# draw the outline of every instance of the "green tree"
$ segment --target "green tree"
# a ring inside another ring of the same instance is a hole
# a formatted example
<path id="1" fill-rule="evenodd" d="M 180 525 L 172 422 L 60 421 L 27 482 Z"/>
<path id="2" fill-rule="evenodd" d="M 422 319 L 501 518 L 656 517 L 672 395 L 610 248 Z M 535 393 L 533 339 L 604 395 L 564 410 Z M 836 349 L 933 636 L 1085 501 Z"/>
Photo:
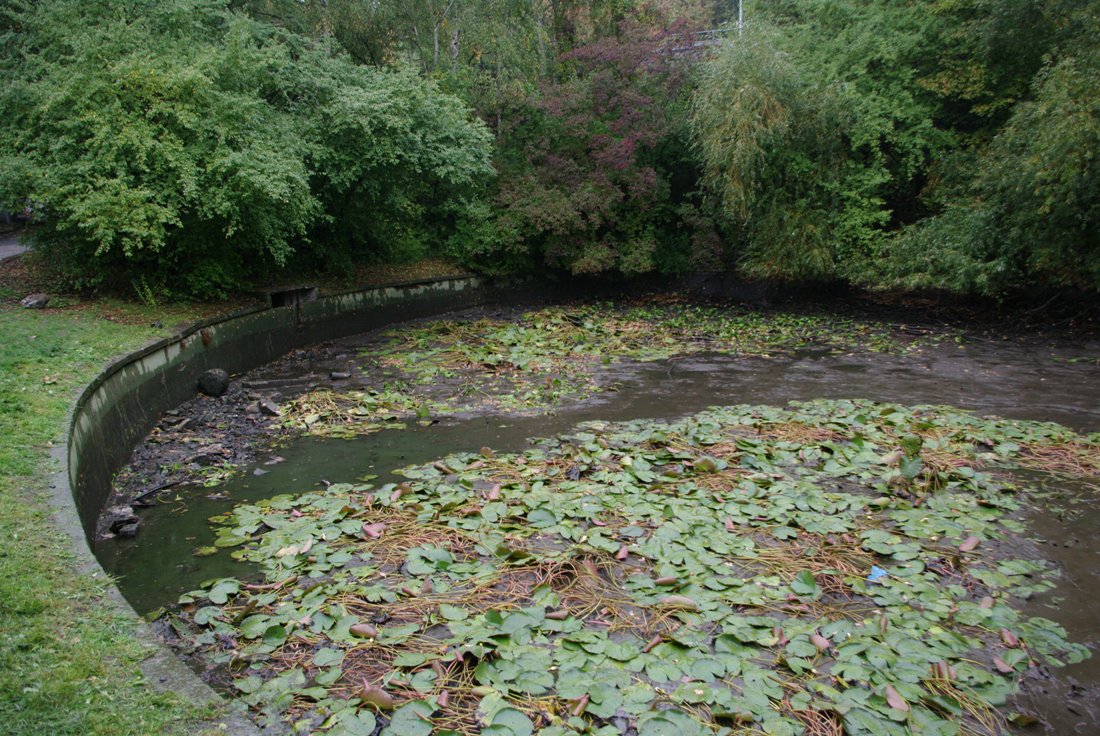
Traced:
<path id="1" fill-rule="evenodd" d="M 1070 286 L 1094 291 L 1100 288 L 1100 100 L 1100 26 L 1092 14 L 1081 12 L 1061 15 L 1063 41 L 1034 81 L 1034 98 L 1016 104 L 1007 123 L 988 145 L 954 160 L 959 170 L 974 174 L 958 183 L 943 200 L 942 211 L 903 233 L 887 265 L 887 275 L 906 287 L 935 287 L 997 295 L 1014 286 L 1029 285 Z"/>
<path id="2" fill-rule="evenodd" d="M 863 284 L 883 283 L 883 271 L 907 272 L 910 284 L 919 282 L 916 264 L 927 261 L 926 246 L 909 247 L 912 232 L 921 231 L 941 241 L 944 273 L 958 274 L 963 251 L 985 249 L 993 231 L 1004 235 L 1000 215 L 963 204 L 991 198 L 1002 182 L 1021 184 L 1027 166 L 1020 157 L 1031 155 L 1010 131 L 1026 124 L 1032 91 L 1052 95 L 1030 84 L 1058 36 L 1065 3 L 1034 0 L 780 0 L 759 8 L 745 33 L 728 41 L 701 69 L 692 119 L 698 149 L 706 162 L 708 186 L 738 225 L 742 268 L 750 274 L 783 278 L 840 278 Z M 998 171 L 981 192 L 966 190 L 977 160 L 986 171 Z M 928 220 L 926 230 L 914 225 L 948 208 L 961 214 Z M 962 237 L 967 245 L 952 249 L 942 245 Z M 1062 74 L 1054 86 L 1073 85 Z M 1012 228 L 1026 230 L 1018 219 Z"/>
<path id="3" fill-rule="evenodd" d="M 866 94 L 845 76 L 847 67 L 842 60 L 827 59 L 829 51 L 817 48 L 812 35 L 792 35 L 789 31 L 759 23 L 741 38 L 732 38 L 700 70 L 692 117 L 697 146 L 707 166 L 707 181 L 730 216 L 740 225 L 741 268 L 750 275 L 774 278 L 812 279 L 850 277 L 881 248 L 883 228 L 892 216 L 887 201 L 895 187 L 916 174 L 916 165 L 936 138 L 909 134 L 928 120 L 907 106 L 908 99 L 890 99 L 885 90 Z M 870 40 L 871 29 L 864 29 L 864 40 Z"/>
<path id="4" fill-rule="evenodd" d="M 580 46 L 556 61 L 573 74 L 539 86 L 539 95 L 507 117 L 498 142 L 499 177 L 493 214 L 474 224 L 478 238 L 470 237 L 457 244 L 464 256 L 483 268 L 546 268 L 578 274 L 625 274 L 685 270 L 693 257 L 712 256 L 713 227 L 700 216 L 694 196 L 698 173 L 683 124 L 687 60 L 671 52 L 684 28 L 643 25 L 636 20 L 624 22 L 621 34 Z"/>

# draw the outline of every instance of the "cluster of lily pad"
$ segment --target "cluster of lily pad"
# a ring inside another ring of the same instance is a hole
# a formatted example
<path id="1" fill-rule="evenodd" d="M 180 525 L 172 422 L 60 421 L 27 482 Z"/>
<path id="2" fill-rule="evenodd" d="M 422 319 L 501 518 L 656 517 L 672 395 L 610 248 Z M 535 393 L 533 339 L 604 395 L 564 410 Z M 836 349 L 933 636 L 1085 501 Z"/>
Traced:
<path id="1" fill-rule="evenodd" d="M 744 356 L 769 356 L 811 346 L 843 353 L 858 348 L 878 352 L 907 352 L 942 339 L 945 335 L 845 317 L 757 311 L 733 306 L 703 306 L 670 298 L 652 298 L 629 304 L 603 302 L 547 307 L 519 314 L 491 318 L 434 320 L 418 326 L 406 325 L 388 331 L 382 342 L 362 352 L 363 373 L 385 372 L 388 385 L 374 390 L 339 393 L 324 389 L 309 393 L 284 408 L 287 424 L 315 435 L 342 436 L 371 433 L 408 417 L 482 411 L 527 412 L 542 411 L 613 388 L 615 384 L 600 375 L 600 367 L 625 360 L 654 361 L 704 352 Z"/>
<path id="2" fill-rule="evenodd" d="M 1048 588 L 1053 570 L 1042 561 L 1013 559 L 999 540 L 1023 531 L 1013 515 L 1029 493 L 1010 474 L 1016 466 L 1044 467 L 1053 449 L 1096 475 L 1097 440 L 1052 424 L 988 419 L 945 407 L 912 407 L 856 401 L 816 401 L 783 407 L 719 407 L 673 422 L 585 423 L 570 434 L 536 442 L 522 454 L 462 453 L 406 470 L 401 484 L 332 486 L 324 492 L 280 496 L 215 517 L 218 545 L 257 565 L 263 580 L 218 579 L 184 596 L 173 623 L 193 652 L 220 670 L 262 723 L 287 723 L 295 732 L 400 736 L 479 733 L 500 736 L 591 734 L 997 734 L 1012 715 L 1002 708 L 1027 668 L 1087 657 L 1052 620 L 1019 615 L 1012 601 Z"/>

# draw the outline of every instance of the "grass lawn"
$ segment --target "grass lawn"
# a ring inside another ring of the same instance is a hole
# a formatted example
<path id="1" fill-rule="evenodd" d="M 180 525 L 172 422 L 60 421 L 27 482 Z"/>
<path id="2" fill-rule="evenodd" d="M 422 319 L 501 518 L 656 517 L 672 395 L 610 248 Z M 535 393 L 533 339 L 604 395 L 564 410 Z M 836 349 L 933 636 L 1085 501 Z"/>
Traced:
<path id="1" fill-rule="evenodd" d="M 80 389 L 115 355 L 136 348 L 162 331 L 148 326 L 155 321 L 170 324 L 200 316 L 179 310 L 150 309 L 102 301 L 98 306 L 41 311 L 18 308 L 9 291 L 0 307 L 0 476 L 0 676 L 0 731 L 11 735 L 168 734 L 182 732 L 197 719 L 212 715 L 170 693 L 159 691 L 144 679 L 140 666 L 152 647 L 136 638 L 134 616 L 123 613 L 106 597 L 107 579 L 80 573 L 67 536 L 53 524 L 48 493 L 49 475 L 59 469 L 49 456 L 50 447 L 64 441 L 68 411 Z"/>

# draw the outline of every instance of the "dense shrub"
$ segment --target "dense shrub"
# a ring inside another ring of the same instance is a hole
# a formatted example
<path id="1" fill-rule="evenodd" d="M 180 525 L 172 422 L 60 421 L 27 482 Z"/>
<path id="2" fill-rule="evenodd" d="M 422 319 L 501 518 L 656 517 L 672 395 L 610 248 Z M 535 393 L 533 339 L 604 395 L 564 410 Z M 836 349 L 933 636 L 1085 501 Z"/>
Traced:
<path id="1" fill-rule="evenodd" d="M 1100 289 L 1097 94 L 1099 34 L 1093 0 L 781 0 L 750 5 L 747 27 L 693 36 L 731 18 L 727 4 L 674 0 L 412 2 L 408 0 L 10 0 L 0 6 L 0 205 L 33 207 L 41 222 L 38 248 L 79 286 L 124 286 L 148 294 L 215 294 L 280 266 L 290 273 L 446 252 L 485 272 L 623 275 L 736 265 L 743 274 L 779 279 L 836 279 L 874 287 L 932 287 L 993 294 L 1024 284 Z"/>
<path id="2" fill-rule="evenodd" d="M 960 0 L 950 3 L 886 0 L 779 0 L 763 8 L 745 34 L 731 39 L 702 67 L 691 118 L 710 189 L 737 224 L 741 268 L 751 274 L 775 278 L 839 278 L 869 286 L 931 287 L 994 294 L 1016 286 L 1035 284 L 1100 288 L 1100 247 L 1096 234 L 1100 197 L 1094 163 L 1098 154 L 1096 5 L 1076 0 Z"/>
<path id="3" fill-rule="evenodd" d="M 954 290 L 996 294 L 1015 286 L 1034 285 L 1100 290 L 1100 49 L 1095 40 L 1100 37 L 1097 21 L 1086 15 L 1061 54 L 1047 65 L 1036 78 L 1033 99 L 1016 104 L 1006 125 L 989 145 L 968 157 L 952 160 L 956 171 L 969 173 L 944 200 L 942 211 L 913 227 L 901 237 L 887 267 L 887 275 L 906 287 L 946 287 Z"/>
<path id="4" fill-rule="evenodd" d="M 58 0 L 10 10 L 5 22 L 0 127 L 0 194 L 6 203 L 32 202 L 41 222 L 40 243 L 64 265 L 75 286 L 120 286 L 139 279 L 154 290 L 206 296 L 222 292 L 257 272 L 284 264 L 298 251 L 333 262 L 373 255 L 421 255 L 449 224 L 433 217 L 441 203 L 461 208 L 464 194 L 490 174 L 488 134 L 479 123 L 471 122 L 462 104 L 411 72 L 359 66 L 302 37 L 231 12 L 218 0 L 149 3 L 136 0 Z"/>
<path id="5" fill-rule="evenodd" d="M 840 0 L 780 4 L 740 36 L 730 38 L 702 68 L 692 116 L 698 147 L 707 164 L 709 183 L 727 210 L 740 224 L 743 268 L 753 275 L 783 278 L 843 278 L 855 280 L 884 248 L 886 234 L 920 190 L 928 162 L 953 143 L 952 133 L 936 125 L 937 96 L 921 87 L 917 60 L 926 51 L 927 27 L 907 4 Z"/>

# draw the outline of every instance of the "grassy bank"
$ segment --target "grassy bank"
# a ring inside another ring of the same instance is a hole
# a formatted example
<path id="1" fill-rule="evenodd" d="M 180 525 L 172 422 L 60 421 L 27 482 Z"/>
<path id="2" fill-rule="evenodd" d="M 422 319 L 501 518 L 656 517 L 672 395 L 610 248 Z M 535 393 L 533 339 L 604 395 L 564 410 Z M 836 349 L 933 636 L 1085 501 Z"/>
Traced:
<path id="1" fill-rule="evenodd" d="M 63 441 L 67 412 L 78 392 L 112 356 L 137 347 L 161 331 L 147 326 L 156 321 L 170 324 L 191 317 L 187 312 L 143 309 L 121 304 L 45 311 L 24 310 L 9 303 L 0 307 L 0 490 L 0 650 L 0 731 L 12 735 L 167 734 L 182 732 L 189 721 L 206 714 L 172 694 L 160 692 L 143 677 L 140 666 L 152 649 L 135 636 L 134 619 L 118 611 L 106 597 L 107 580 L 77 572 L 68 537 L 54 526 L 48 495 L 49 474 L 58 469 L 48 455 L 52 445 Z"/>

